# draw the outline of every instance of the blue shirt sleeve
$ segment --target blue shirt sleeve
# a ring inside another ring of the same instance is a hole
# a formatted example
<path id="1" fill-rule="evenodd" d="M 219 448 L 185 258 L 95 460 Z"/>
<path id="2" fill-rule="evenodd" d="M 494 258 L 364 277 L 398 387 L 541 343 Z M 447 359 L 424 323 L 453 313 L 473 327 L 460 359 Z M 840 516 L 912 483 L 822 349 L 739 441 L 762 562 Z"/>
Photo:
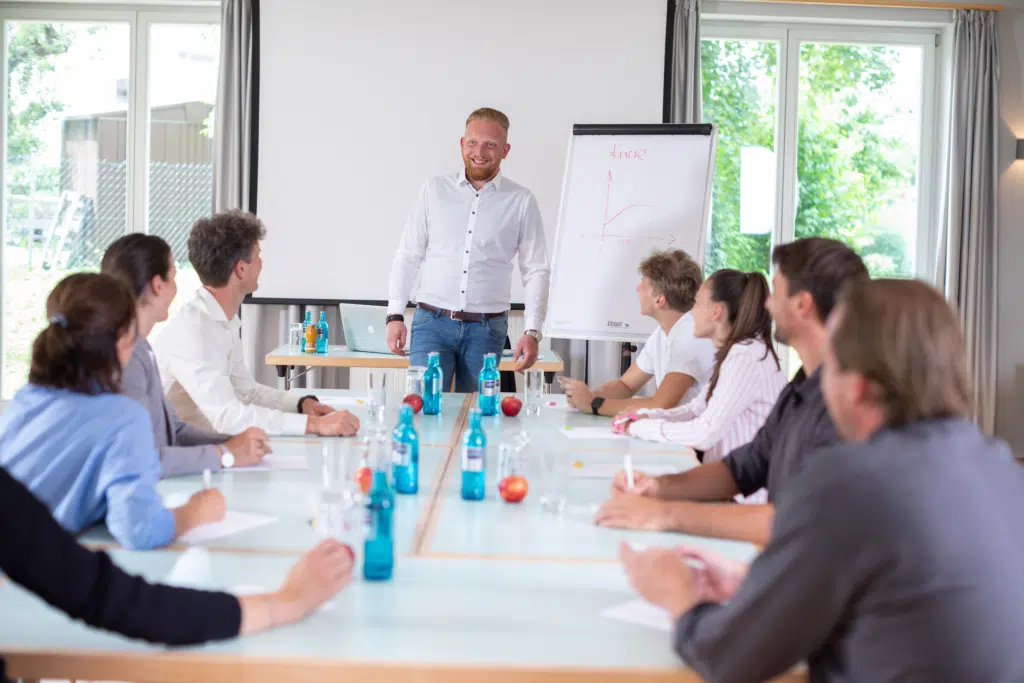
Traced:
<path id="1" fill-rule="evenodd" d="M 114 538 L 126 548 L 144 550 L 168 545 L 175 537 L 176 525 L 173 513 L 165 507 L 156 489 L 160 474 L 160 464 L 153 438 L 148 416 L 145 410 L 133 403 L 132 410 L 125 410 L 111 432 L 104 459 L 103 468 L 107 510 L 106 523 Z"/>

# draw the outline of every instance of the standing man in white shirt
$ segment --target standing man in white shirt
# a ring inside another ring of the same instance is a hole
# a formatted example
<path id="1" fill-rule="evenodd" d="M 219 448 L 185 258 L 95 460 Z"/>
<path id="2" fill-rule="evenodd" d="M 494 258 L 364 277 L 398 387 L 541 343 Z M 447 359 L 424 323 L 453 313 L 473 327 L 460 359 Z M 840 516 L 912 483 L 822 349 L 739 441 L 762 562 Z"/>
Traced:
<path id="1" fill-rule="evenodd" d="M 525 292 L 525 333 L 515 346 L 516 371 L 526 370 L 536 361 L 547 300 L 550 273 L 541 217 L 533 192 L 500 175 L 500 165 L 509 153 L 507 116 L 495 109 L 481 108 L 469 115 L 461 145 L 464 169 L 450 175 L 433 178 L 424 185 L 405 229 L 392 265 L 389 293 L 387 339 L 390 350 L 402 356 L 408 332 L 403 317 L 417 274 L 421 276 L 412 328 L 411 365 L 426 366 L 429 352 L 439 352 L 446 385 L 454 377 L 456 393 L 475 392 L 485 353 L 501 355 L 507 334 L 511 289 L 512 260 L 517 254 Z"/>
<path id="2" fill-rule="evenodd" d="M 699 395 L 707 385 L 713 371 L 715 350 L 712 340 L 694 337 L 694 318 L 690 313 L 703 280 L 701 267 L 683 250 L 668 250 L 652 254 L 639 265 L 641 280 L 637 287 L 641 313 L 654 318 L 657 324 L 637 358 L 623 375 L 592 390 L 584 382 L 563 377 L 559 378 L 570 404 L 579 410 L 597 415 L 614 416 L 623 411 L 642 409 L 669 409 L 688 402 Z M 652 397 L 633 398 L 653 378 L 656 390 Z"/>
<path id="3" fill-rule="evenodd" d="M 240 336 L 241 322 L 238 313 L 244 297 L 256 291 L 262 266 L 260 241 L 265 237 L 265 229 L 261 221 L 252 214 L 234 210 L 197 220 L 188 239 L 189 257 L 203 285 L 192 300 L 170 318 L 152 345 L 157 359 L 164 391 L 182 419 L 205 428 L 225 433 L 238 433 L 250 427 L 258 427 L 271 434 L 288 435 L 315 434 L 326 436 L 351 436 L 359 430 L 359 420 L 346 411 L 337 411 L 321 403 L 313 396 L 298 397 L 291 393 L 259 384 L 244 363 Z"/>

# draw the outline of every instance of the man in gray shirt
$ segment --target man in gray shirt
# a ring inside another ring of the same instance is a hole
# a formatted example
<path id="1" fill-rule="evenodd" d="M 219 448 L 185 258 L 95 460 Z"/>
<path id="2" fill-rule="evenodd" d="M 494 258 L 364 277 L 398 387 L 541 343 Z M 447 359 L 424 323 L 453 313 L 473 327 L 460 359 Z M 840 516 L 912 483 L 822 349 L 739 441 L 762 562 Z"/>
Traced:
<path id="1" fill-rule="evenodd" d="M 1024 538 L 1017 527 L 1024 516 L 1024 471 L 1004 443 L 986 437 L 969 419 L 971 402 L 964 342 L 956 315 L 935 289 L 916 281 L 880 280 L 858 283 L 846 293 L 832 318 L 822 377 L 823 396 L 844 443 L 813 456 L 780 498 L 770 543 L 748 569 L 697 550 L 620 551 L 632 583 L 646 599 L 669 610 L 676 619 L 675 650 L 707 680 L 719 683 L 768 680 L 806 659 L 812 682 L 996 683 L 1024 681 L 1024 592 L 1018 588 L 1024 559 Z"/>
<path id="2" fill-rule="evenodd" d="M 826 335 L 825 324 L 841 288 L 852 280 L 868 278 L 868 272 L 859 256 L 843 243 L 825 238 L 807 238 L 776 247 L 773 253 L 774 270 L 772 293 L 766 304 L 776 324 L 775 340 L 793 347 L 799 355 L 803 366 L 781 393 L 765 423 L 750 443 L 733 451 L 721 461 L 708 463 L 683 473 L 653 478 L 640 473 L 635 476 L 633 489 L 627 486 L 624 474 L 616 478 L 612 497 L 597 513 L 595 521 L 601 526 L 669 531 L 742 540 L 762 545 L 767 542 L 774 512 L 774 503 L 803 465 L 808 454 L 839 441 L 821 396 L 818 368 Z M 720 505 L 740 494 L 749 495 L 767 486 L 770 505 Z"/>

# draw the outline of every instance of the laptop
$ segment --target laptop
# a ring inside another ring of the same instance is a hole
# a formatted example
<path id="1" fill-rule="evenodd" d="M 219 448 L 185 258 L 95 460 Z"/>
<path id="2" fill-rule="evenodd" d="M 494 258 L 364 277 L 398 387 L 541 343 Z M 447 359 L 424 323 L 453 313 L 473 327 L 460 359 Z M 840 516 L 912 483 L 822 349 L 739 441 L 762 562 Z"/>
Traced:
<path id="1" fill-rule="evenodd" d="M 392 355 L 386 341 L 386 324 L 387 308 L 382 306 L 340 303 L 339 310 L 346 348 L 351 351 Z"/>

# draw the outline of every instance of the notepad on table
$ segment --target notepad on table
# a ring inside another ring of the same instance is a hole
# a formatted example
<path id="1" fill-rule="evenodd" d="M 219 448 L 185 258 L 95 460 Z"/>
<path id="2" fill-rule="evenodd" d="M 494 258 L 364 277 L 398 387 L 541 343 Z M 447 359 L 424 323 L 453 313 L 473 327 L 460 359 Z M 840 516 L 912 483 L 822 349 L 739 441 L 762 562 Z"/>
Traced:
<path id="1" fill-rule="evenodd" d="M 221 521 L 202 525 L 191 530 L 178 538 L 179 542 L 192 545 L 214 540 L 271 524 L 278 521 L 277 517 L 259 514 L 237 512 L 228 510 Z"/>

